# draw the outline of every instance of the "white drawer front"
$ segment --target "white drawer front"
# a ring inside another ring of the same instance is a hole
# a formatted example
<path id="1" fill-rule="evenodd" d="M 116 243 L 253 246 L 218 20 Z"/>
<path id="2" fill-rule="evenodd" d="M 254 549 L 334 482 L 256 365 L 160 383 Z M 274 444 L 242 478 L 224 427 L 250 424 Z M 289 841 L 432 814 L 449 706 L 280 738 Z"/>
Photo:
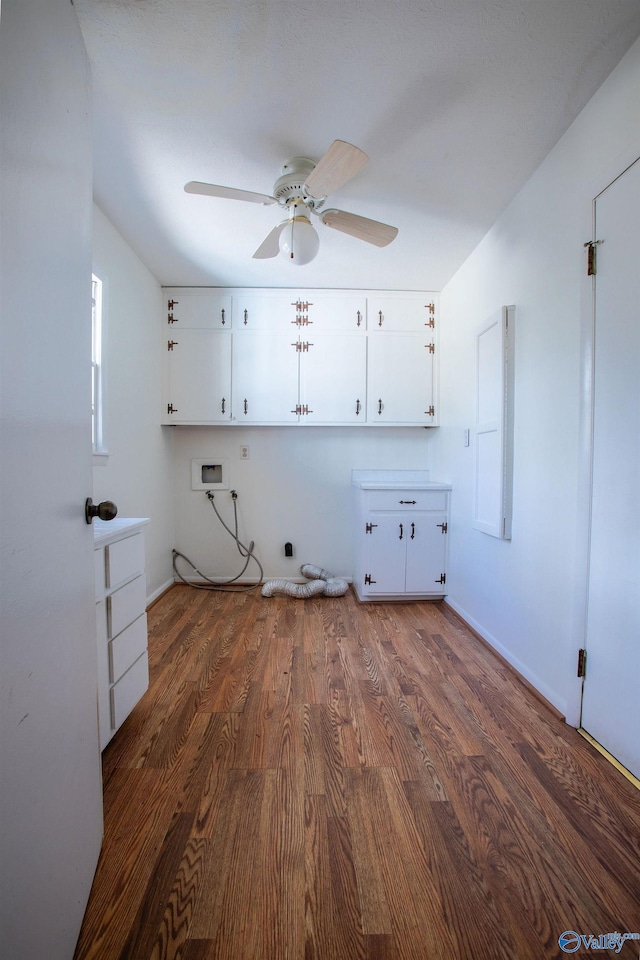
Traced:
<path id="1" fill-rule="evenodd" d="M 107 587 L 112 588 L 144 571 L 144 539 L 143 534 L 139 533 L 129 537 L 125 538 L 109 545 L 105 548 L 107 556 L 106 568 L 107 572 Z"/>
<path id="2" fill-rule="evenodd" d="M 129 668 L 147 649 L 147 616 L 143 614 L 125 629 L 114 639 L 109 644 L 109 665 L 111 682 L 117 682 Z"/>
<path id="3" fill-rule="evenodd" d="M 384 510 L 413 511 L 422 510 L 445 511 L 447 507 L 447 490 L 380 490 L 367 492 L 367 507 L 372 510 Z"/>
<path id="4" fill-rule="evenodd" d="M 107 598 L 108 616 L 108 636 L 113 639 L 135 620 L 145 612 L 146 604 L 146 577 L 141 576 L 123 586 Z"/>
<path id="5" fill-rule="evenodd" d="M 148 658 L 146 653 L 140 657 L 111 689 L 112 726 L 115 730 L 121 725 L 148 688 L 149 679 Z"/>

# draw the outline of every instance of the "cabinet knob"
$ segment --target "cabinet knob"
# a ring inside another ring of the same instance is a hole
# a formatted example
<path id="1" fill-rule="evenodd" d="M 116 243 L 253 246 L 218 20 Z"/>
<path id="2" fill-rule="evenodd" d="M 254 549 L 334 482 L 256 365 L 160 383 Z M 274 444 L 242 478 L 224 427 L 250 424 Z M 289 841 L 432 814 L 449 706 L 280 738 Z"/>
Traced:
<path id="1" fill-rule="evenodd" d="M 93 503 L 92 498 L 87 498 L 85 502 L 85 519 L 87 524 L 92 524 L 94 516 L 104 521 L 108 521 L 114 519 L 117 514 L 117 506 L 111 501 L 103 501 L 96 505 Z"/>

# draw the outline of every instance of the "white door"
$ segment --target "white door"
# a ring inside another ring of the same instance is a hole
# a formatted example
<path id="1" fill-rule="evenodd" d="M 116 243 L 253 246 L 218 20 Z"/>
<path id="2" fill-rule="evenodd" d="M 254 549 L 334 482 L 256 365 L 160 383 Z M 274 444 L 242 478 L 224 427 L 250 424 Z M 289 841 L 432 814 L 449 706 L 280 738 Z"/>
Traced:
<path id="1" fill-rule="evenodd" d="M 69 960 L 74 951 L 99 852 L 102 829 L 102 803 L 97 714 L 97 668 L 92 528 L 84 522 L 84 499 L 92 493 L 91 440 L 91 137 L 89 69 L 74 8 L 67 0 L 22 0 L 3 5 L 0 38 L 1 139 L 2 179 L 0 183 L 2 319 L 0 335 L 2 434 L 0 522 L 2 631 L 0 681 L 1 776 L 0 921 L 3 956 L 15 960 Z"/>
<path id="2" fill-rule="evenodd" d="M 167 342 L 169 371 L 169 382 L 166 406 L 166 422 L 225 422 L 230 419 L 231 407 L 231 333 L 199 329 L 182 329 L 173 333 Z"/>
<path id="3" fill-rule="evenodd" d="M 320 334 L 316 331 L 309 335 L 309 348 L 300 355 L 300 403 L 310 411 L 302 417 L 304 422 L 363 423 L 366 417 L 366 337 L 357 335 L 349 336 L 341 334 Z"/>
<path id="4" fill-rule="evenodd" d="M 581 720 L 583 728 L 634 774 L 640 778 L 640 489 L 640 272 L 638 268 L 638 250 L 640 246 L 640 159 L 596 199 L 597 263 L 595 313 L 593 476 L 589 589 L 586 647 L 587 661 Z"/>
<path id="5" fill-rule="evenodd" d="M 447 514 L 425 513 L 416 513 L 407 518 L 406 536 L 407 542 L 406 589 L 407 593 L 431 593 L 438 594 L 446 592 L 443 577 L 445 573 L 446 553 L 446 535 L 443 535 L 447 521 Z"/>
<path id="6" fill-rule="evenodd" d="M 365 574 L 371 577 L 370 583 L 361 587 L 368 594 L 404 593 L 406 578 L 406 547 L 407 517 L 395 511 L 391 513 L 376 512 L 369 515 L 368 521 L 371 525 L 371 533 L 366 533 L 366 547 Z"/>
<path id="7" fill-rule="evenodd" d="M 431 350 L 432 342 L 430 338 L 406 334 L 381 334 L 369 335 L 368 354 L 369 371 L 368 388 L 368 424 L 401 423 L 432 424 L 435 420 L 433 404 L 433 354 Z"/>
<path id="8" fill-rule="evenodd" d="M 299 354 L 296 349 L 298 333 L 294 327 L 291 334 L 251 333 L 233 334 L 232 388 L 233 392 L 232 412 L 234 423 L 285 423 L 298 421 L 297 407 L 299 392 Z"/>

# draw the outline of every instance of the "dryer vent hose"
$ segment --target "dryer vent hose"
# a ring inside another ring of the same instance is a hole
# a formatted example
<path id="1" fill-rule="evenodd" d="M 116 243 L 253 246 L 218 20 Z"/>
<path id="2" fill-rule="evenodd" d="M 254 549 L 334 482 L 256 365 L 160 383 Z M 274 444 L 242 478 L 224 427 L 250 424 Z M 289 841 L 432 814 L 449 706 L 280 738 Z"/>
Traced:
<path id="1" fill-rule="evenodd" d="M 284 595 L 299 599 L 304 599 L 319 595 L 334 597 L 344 596 L 348 589 L 348 584 L 346 580 L 334 577 L 330 572 L 320 567 L 310 564 L 303 564 L 300 569 L 301 574 L 307 578 L 308 583 L 297 583 L 283 579 L 273 579 L 265 582 L 261 592 L 264 597 L 271 597 L 277 595 Z"/>

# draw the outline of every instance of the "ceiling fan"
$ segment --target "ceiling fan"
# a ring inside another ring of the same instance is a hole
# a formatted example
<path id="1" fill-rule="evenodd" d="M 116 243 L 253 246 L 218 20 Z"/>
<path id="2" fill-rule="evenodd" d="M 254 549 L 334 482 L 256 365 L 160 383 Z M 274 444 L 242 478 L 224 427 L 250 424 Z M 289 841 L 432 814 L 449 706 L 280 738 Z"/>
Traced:
<path id="1" fill-rule="evenodd" d="M 327 226 L 380 247 L 386 246 L 396 237 L 398 229 L 389 225 L 337 209 L 323 209 L 327 197 L 358 173 L 368 161 L 367 155 L 360 149 L 342 140 L 335 140 L 318 163 L 303 157 L 294 157 L 283 164 L 281 174 L 274 184 L 273 194 L 269 195 L 191 180 L 183 189 L 188 193 L 269 205 L 277 203 L 289 215 L 271 231 L 252 256 L 257 259 L 273 258 L 280 254 L 291 263 L 301 266 L 312 261 L 319 250 L 319 237 L 310 221 L 310 214 L 314 214 Z"/>

